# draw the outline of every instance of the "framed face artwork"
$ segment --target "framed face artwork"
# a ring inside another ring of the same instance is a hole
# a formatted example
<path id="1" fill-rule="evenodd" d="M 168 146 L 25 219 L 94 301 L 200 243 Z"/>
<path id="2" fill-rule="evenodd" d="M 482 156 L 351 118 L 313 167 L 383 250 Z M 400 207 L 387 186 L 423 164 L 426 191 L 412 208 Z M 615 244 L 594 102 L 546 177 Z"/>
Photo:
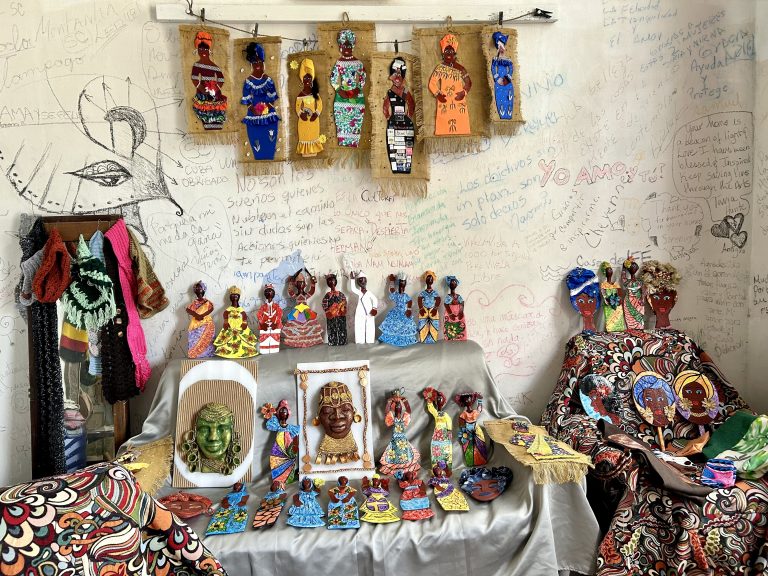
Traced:
<path id="1" fill-rule="evenodd" d="M 371 474 L 374 468 L 372 451 L 374 443 L 371 417 L 370 378 L 369 362 L 365 360 L 355 361 L 298 364 L 295 372 L 297 379 L 298 418 L 301 429 L 299 444 L 299 465 L 301 473 L 328 480 L 335 480 L 340 474 L 355 480 Z"/>
<path id="2" fill-rule="evenodd" d="M 242 480 L 250 481 L 252 473 L 257 377 L 257 364 L 252 361 L 198 361 L 186 360 L 182 364 L 175 438 L 173 486 L 182 488 L 201 487 L 229 487 Z"/>

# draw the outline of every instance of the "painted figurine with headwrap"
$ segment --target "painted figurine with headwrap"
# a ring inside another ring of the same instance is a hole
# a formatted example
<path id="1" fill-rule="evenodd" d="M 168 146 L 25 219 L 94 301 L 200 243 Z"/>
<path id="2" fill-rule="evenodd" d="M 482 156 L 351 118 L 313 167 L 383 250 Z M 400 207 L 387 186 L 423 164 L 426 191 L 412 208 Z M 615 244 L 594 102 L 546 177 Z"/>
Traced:
<path id="1" fill-rule="evenodd" d="M 199 59 L 193 65 L 191 73 L 191 79 L 196 91 L 192 104 L 193 110 L 201 122 L 205 130 L 221 130 L 226 119 L 226 113 L 228 105 L 227 97 L 222 92 L 222 87 L 225 81 L 223 71 L 211 58 L 213 46 L 213 36 L 205 30 L 201 30 L 196 34 L 194 42 Z"/>
<path id="2" fill-rule="evenodd" d="M 328 345 L 333 346 L 343 346 L 347 344 L 347 300 L 345 294 L 337 289 L 337 277 L 335 273 L 328 273 L 325 278 L 329 290 L 324 296 L 322 302 L 322 307 L 325 312 L 327 320 L 326 328 L 328 341 Z"/>
<path id="3" fill-rule="evenodd" d="M 272 481 L 280 481 L 283 485 L 296 482 L 298 450 L 298 445 L 300 426 L 288 423 L 291 413 L 287 400 L 281 399 L 276 409 L 271 403 L 263 404 L 261 412 L 266 421 L 265 425 L 268 430 L 276 433 L 276 438 L 270 453 L 269 461 Z"/>
<path id="4" fill-rule="evenodd" d="M 650 260 L 643 263 L 640 272 L 645 288 L 646 298 L 656 316 L 656 328 L 670 328 L 669 314 L 676 303 L 677 295 L 677 289 L 681 276 L 675 267 L 667 263 L 661 263 L 655 260 Z"/>
<path id="5" fill-rule="evenodd" d="M 274 301 L 275 295 L 274 286 L 270 283 L 265 285 L 263 293 L 265 300 L 262 304 L 257 312 L 257 318 L 259 325 L 259 350 L 260 354 L 271 354 L 279 352 L 282 327 L 282 317 L 283 311 L 280 305 Z"/>
<path id="6" fill-rule="evenodd" d="M 626 330 L 623 305 L 624 291 L 618 282 L 614 284 L 613 279 L 614 270 L 609 262 L 605 261 L 600 265 L 600 271 L 605 277 L 605 281 L 600 284 L 600 293 L 602 297 L 604 319 L 606 332 L 620 332 Z"/>
<path id="7" fill-rule="evenodd" d="M 432 469 L 433 476 L 429 481 L 429 485 L 433 487 L 436 500 L 445 511 L 468 511 L 469 507 L 466 499 L 462 493 L 454 486 L 450 477 L 452 473 L 451 469 L 443 462 L 438 462 Z"/>
<path id="8" fill-rule="evenodd" d="M 388 279 L 390 283 L 389 290 L 389 299 L 396 305 L 388 314 L 380 326 L 381 333 L 379 341 L 401 347 L 405 347 L 417 343 L 417 327 L 412 317 L 412 299 L 405 291 L 407 283 L 407 275 L 402 272 L 397 277 L 393 274 L 389 275 Z M 394 285 L 397 280 L 397 287 Z"/>
<path id="9" fill-rule="evenodd" d="M 251 64 L 251 72 L 244 82 L 241 104 L 248 106 L 246 116 L 241 120 L 246 126 L 253 159 L 258 160 L 274 160 L 279 133 L 278 124 L 280 120 L 274 104 L 278 99 L 276 87 L 272 78 L 265 73 L 265 54 L 263 46 L 256 42 L 250 42 L 244 51 L 246 60 Z"/>
<path id="10" fill-rule="evenodd" d="M 629 256 L 623 263 L 622 275 L 625 292 L 624 303 L 624 315 L 627 330 L 643 330 L 645 325 L 645 307 L 644 303 L 642 282 L 636 277 L 639 267 L 633 256 Z"/>
<path id="11" fill-rule="evenodd" d="M 211 315 L 214 309 L 212 302 L 204 297 L 208 287 L 200 280 L 194 286 L 194 291 L 196 298 L 186 309 L 186 313 L 191 317 L 188 328 L 188 358 L 201 358 L 210 357 L 215 354 L 213 343 L 215 335 L 215 326 Z"/>
<path id="12" fill-rule="evenodd" d="M 700 372 L 693 370 L 683 370 L 675 378 L 673 384 L 676 400 L 677 410 L 686 420 L 699 426 L 700 436 L 705 433 L 704 427 L 713 422 L 718 413 L 719 399 L 717 391 L 708 377 Z"/>
<path id="13" fill-rule="evenodd" d="M 636 374 L 633 389 L 633 399 L 639 413 L 644 420 L 657 429 L 660 448 L 664 452 L 665 446 L 662 429 L 672 424 L 675 414 L 675 397 L 669 383 L 658 373 L 651 371 L 644 371 Z"/>
<path id="14" fill-rule="evenodd" d="M 257 344 L 257 338 L 252 332 L 248 324 L 248 317 L 246 312 L 239 304 L 241 290 L 233 285 L 229 290 L 230 305 L 224 312 L 224 323 L 222 329 L 217 336 L 213 344 L 215 348 L 215 355 L 226 358 L 246 358 L 258 355 Z"/>
<path id="15" fill-rule="evenodd" d="M 448 33 L 440 41 L 440 47 L 442 55 L 442 63 L 438 64 L 433 71 L 428 84 L 429 91 L 437 98 L 435 126 L 435 135 L 471 135 L 469 112 L 467 97 L 472 85 L 471 78 L 465 67 L 457 62 L 458 39 L 454 34 Z"/>
<path id="16" fill-rule="evenodd" d="M 390 167 L 393 173 L 409 174 L 411 170 L 415 131 L 413 119 L 415 111 L 415 100 L 405 81 L 407 69 L 405 60 L 400 57 L 395 57 L 390 65 L 390 74 L 389 78 L 392 83 L 384 99 L 383 110 L 384 116 L 387 120 L 387 130 L 386 134 L 388 155 Z"/>
<path id="17" fill-rule="evenodd" d="M 324 480 L 318 479 L 312 480 L 306 476 L 302 478 L 299 491 L 293 497 L 293 504 L 288 511 L 288 515 L 287 524 L 299 528 L 314 528 L 326 525 L 322 519 L 325 515 L 325 511 L 321 507 L 317 501 L 321 488 L 324 484 Z"/>
<path id="18" fill-rule="evenodd" d="M 422 277 L 427 287 L 420 292 L 417 300 L 418 306 L 418 338 L 419 342 L 429 344 L 436 343 L 439 337 L 439 326 L 440 322 L 439 311 L 442 300 L 437 291 L 432 288 L 433 284 L 437 276 L 433 271 L 427 270 Z"/>
<path id="19" fill-rule="evenodd" d="M 596 331 L 594 320 L 596 314 L 601 304 L 597 276 L 590 270 L 578 267 L 570 271 L 566 278 L 566 283 L 569 290 L 569 296 L 573 308 L 581 314 L 583 321 L 583 331 Z"/>
<path id="20" fill-rule="evenodd" d="M 322 328 L 317 318 L 317 313 L 312 310 L 307 303 L 308 299 L 315 293 L 317 279 L 303 267 L 287 279 L 288 295 L 295 300 L 296 304 L 288 313 L 283 329 L 284 339 L 284 345 L 295 348 L 304 348 L 318 345 L 323 343 Z"/>
<path id="21" fill-rule="evenodd" d="M 479 426 L 478 421 L 483 409 L 483 397 L 478 391 L 454 395 L 454 401 L 464 409 L 459 415 L 459 441 L 463 452 L 465 465 L 468 467 L 481 466 L 487 463 L 489 455 L 488 447 L 483 429 Z M 477 408 L 474 407 L 477 402 Z"/>
<path id="22" fill-rule="evenodd" d="M 325 136 L 321 134 L 320 118 L 323 108 L 323 104 L 319 89 L 319 84 L 316 78 L 314 61 L 309 58 L 304 58 L 299 66 L 298 74 L 302 84 L 302 89 L 297 96 L 295 104 L 295 111 L 298 118 L 298 134 L 297 153 L 306 158 L 317 156 L 324 148 Z"/>
<path id="23" fill-rule="evenodd" d="M 375 524 L 397 522 L 401 520 L 397 513 L 398 509 L 388 500 L 389 492 L 389 481 L 385 478 L 381 478 L 379 474 L 375 473 L 370 480 L 367 476 L 363 477 L 362 482 L 362 491 L 366 495 L 366 499 L 360 507 L 361 516 L 360 520 Z"/>
<path id="24" fill-rule="evenodd" d="M 503 120 L 508 120 L 513 118 L 514 103 L 514 88 L 513 81 L 514 65 L 511 59 L 506 53 L 506 44 L 509 36 L 504 34 L 500 31 L 495 31 L 492 36 L 493 45 L 497 48 L 497 54 L 491 59 L 491 72 L 494 82 L 494 99 L 499 117 Z"/>
<path id="25" fill-rule="evenodd" d="M 353 55 L 356 41 L 356 34 L 351 29 L 343 29 L 338 34 L 337 41 L 340 52 L 340 57 L 333 66 L 330 77 L 330 83 L 336 93 L 334 100 L 334 117 L 337 133 L 338 146 L 345 147 L 357 148 L 360 140 L 365 110 L 365 100 L 363 91 L 366 83 L 367 76 L 363 63 Z"/>
<path id="26" fill-rule="evenodd" d="M 444 462 L 450 470 L 452 467 L 452 419 L 444 409 L 447 402 L 446 396 L 440 391 L 431 387 L 426 387 L 422 393 L 425 400 L 427 410 L 433 417 L 435 424 L 430 447 L 431 464 L 433 466 L 440 462 Z"/>
<path id="27" fill-rule="evenodd" d="M 359 297 L 358 302 L 355 312 L 355 339 L 357 344 L 370 344 L 375 343 L 376 339 L 375 334 L 375 317 L 378 312 L 378 299 L 371 291 L 367 289 L 367 277 L 363 271 L 353 272 L 350 272 L 350 290 Z"/>
<path id="28" fill-rule="evenodd" d="M 420 467 L 420 453 L 409 441 L 405 433 L 405 429 L 410 422 L 411 414 L 410 404 L 404 395 L 404 389 L 400 388 L 391 392 L 386 404 L 385 413 L 385 422 L 387 426 L 393 428 L 392 436 L 380 460 L 380 471 L 386 475 L 394 475 L 396 471 L 418 471 Z"/>
<path id="29" fill-rule="evenodd" d="M 446 296 L 444 302 L 445 313 L 444 320 L 444 340 L 467 340 L 467 333 L 466 322 L 464 312 L 464 300 L 462 296 L 455 291 L 460 283 L 456 276 L 450 275 L 444 278 L 450 292 Z"/>

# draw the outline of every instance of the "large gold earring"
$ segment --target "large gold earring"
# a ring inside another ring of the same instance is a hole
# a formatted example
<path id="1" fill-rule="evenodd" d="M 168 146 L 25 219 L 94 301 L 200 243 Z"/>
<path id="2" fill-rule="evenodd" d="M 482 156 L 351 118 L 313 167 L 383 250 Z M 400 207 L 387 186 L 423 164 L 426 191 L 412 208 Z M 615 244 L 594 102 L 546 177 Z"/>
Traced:
<path id="1" fill-rule="evenodd" d="M 320 423 L 319 419 L 316 417 L 312 419 L 312 423 L 314 426 L 318 426 Z"/>
<path id="2" fill-rule="evenodd" d="M 359 423 L 362 419 L 362 417 L 359 413 L 355 413 L 354 417 L 354 421 L 355 423 Z"/>

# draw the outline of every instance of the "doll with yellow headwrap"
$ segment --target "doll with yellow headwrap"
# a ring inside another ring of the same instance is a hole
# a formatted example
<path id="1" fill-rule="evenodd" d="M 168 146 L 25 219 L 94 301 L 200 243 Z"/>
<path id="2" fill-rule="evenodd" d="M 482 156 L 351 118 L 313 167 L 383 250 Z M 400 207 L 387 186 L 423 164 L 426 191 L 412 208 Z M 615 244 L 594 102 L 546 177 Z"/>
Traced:
<path id="1" fill-rule="evenodd" d="M 205 30 L 200 30 L 195 37 L 194 44 L 199 60 L 192 65 L 191 79 L 196 91 L 192 104 L 193 110 L 202 123 L 205 130 L 221 130 L 226 119 L 226 111 L 228 106 L 227 97 L 221 92 L 225 80 L 222 69 L 211 60 L 213 44 L 213 36 Z"/>
<path id="2" fill-rule="evenodd" d="M 298 67 L 298 74 L 303 86 L 296 99 L 295 106 L 295 111 L 298 117 L 298 134 L 297 153 L 304 157 L 313 157 L 323 151 L 324 147 L 325 136 L 321 135 L 320 118 L 323 108 L 323 103 L 319 93 L 319 85 L 316 79 L 315 68 L 313 60 L 309 58 L 305 58 Z"/>
<path id="3" fill-rule="evenodd" d="M 247 314 L 243 308 L 239 306 L 241 291 L 238 287 L 232 286 L 229 290 L 229 296 L 231 304 L 224 312 L 224 322 L 223 327 L 213 343 L 216 355 L 225 358 L 246 358 L 258 355 L 258 340 L 249 327 Z"/>
<path id="4" fill-rule="evenodd" d="M 422 277 L 427 287 L 418 294 L 418 342 L 430 344 L 437 342 L 439 334 L 439 323 L 440 325 L 439 311 L 442 301 L 442 299 L 437 291 L 432 288 L 436 275 L 433 271 L 427 270 Z"/>
<path id="5" fill-rule="evenodd" d="M 435 126 L 435 135 L 471 135 L 467 97 L 472 85 L 471 78 L 465 67 L 456 61 L 458 46 L 458 39 L 454 34 L 450 33 L 444 36 L 439 43 L 442 55 L 442 62 L 436 66 L 430 78 L 428 86 L 429 90 L 437 99 Z"/>

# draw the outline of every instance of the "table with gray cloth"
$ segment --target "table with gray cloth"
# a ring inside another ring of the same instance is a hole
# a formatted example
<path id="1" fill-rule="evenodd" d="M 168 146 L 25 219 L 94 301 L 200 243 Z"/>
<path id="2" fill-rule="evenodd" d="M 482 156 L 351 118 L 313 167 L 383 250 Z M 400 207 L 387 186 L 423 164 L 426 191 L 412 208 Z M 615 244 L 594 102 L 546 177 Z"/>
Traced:
<path id="1" fill-rule="evenodd" d="M 340 576 L 416 574 L 420 576 L 485 575 L 550 575 L 572 571 L 592 575 L 599 536 L 598 525 L 586 499 L 584 484 L 534 485 L 529 469 L 513 460 L 503 448 L 497 447 L 489 464 L 509 466 L 515 474 L 512 484 L 500 498 L 488 504 L 470 500 L 470 512 L 443 512 L 428 489 L 435 517 L 425 521 L 375 525 L 363 522 L 359 530 L 296 529 L 286 524 L 286 512 L 298 484 L 287 487 L 289 502 L 273 529 L 256 531 L 249 528 L 259 503 L 269 487 L 268 455 L 275 435 L 265 429 L 260 414 L 254 445 L 254 479 L 248 488 L 249 527 L 245 533 L 204 537 L 204 542 L 232 576 L 265 575 L 333 574 Z M 392 435 L 384 422 L 385 397 L 392 389 L 403 387 L 412 407 L 412 420 L 405 433 L 422 454 L 422 465 L 428 469 L 433 420 L 425 410 L 421 392 L 427 385 L 440 389 L 449 400 L 445 410 L 454 415 L 454 477 L 456 481 L 464 465 L 457 437 L 459 407 L 451 400 L 456 393 L 475 390 L 484 396 L 484 411 L 480 420 L 512 417 L 516 413 L 500 393 L 486 365 L 482 348 L 474 342 L 441 342 L 431 345 L 416 345 L 403 349 L 383 345 L 318 346 L 302 350 L 282 349 L 278 354 L 258 356 L 258 404 L 276 403 L 282 398 L 288 398 L 296 416 L 296 381 L 293 372 L 298 362 L 369 360 L 371 372 L 373 423 L 377 462 Z M 141 433 L 130 441 L 136 445 L 174 434 L 181 360 L 174 360 L 167 365 Z M 218 504 L 225 494 L 225 489 L 195 489 Z M 202 538 L 209 518 L 204 516 L 188 521 Z M 398 506 L 401 489 L 392 481 L 390 500 Z M 329 481 L 323 488 L 318 502 L 327 508 Z M 158 497 L 176 491 L 167 484 L 160 490 Z M 428 470 L 422 469 L 421 478 L 428 480 Z M 356 498 L 361 505 L 364 497 L 359 491 Z M 359 481 L 350 481 L 359 490 Z"/>

